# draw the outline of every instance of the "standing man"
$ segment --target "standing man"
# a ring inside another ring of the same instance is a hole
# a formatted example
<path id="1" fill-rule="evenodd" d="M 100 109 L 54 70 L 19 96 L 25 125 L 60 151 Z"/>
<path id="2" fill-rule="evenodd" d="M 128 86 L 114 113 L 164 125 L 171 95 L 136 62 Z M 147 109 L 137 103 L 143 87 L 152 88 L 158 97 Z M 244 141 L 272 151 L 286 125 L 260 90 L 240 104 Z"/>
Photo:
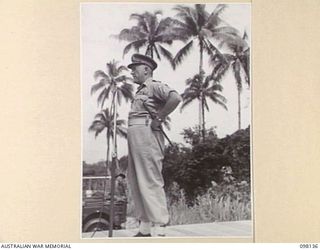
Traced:
<path id="1" fill-rule="evenodd" d="M 169 222 L 169 217 L 164 189 L 164 182 L 162 174 L 162 164 L 164 156 L 164 136 L 160 128 L 162 123 L 165 119 L 178 105 L 181 100 L 181 96 L 167 85 L 152 79 L 153 72 L 157 67 L 157 63 L 150 57 L 135 53 L 132 57 L 132 63 L 128 65 L 132 72 L 134 82 L 139 85 L 129 113 L 128 130 L 128 181 L 134 204 L 135 217 L 140 221 L 139 232 L 134 237 L 151 237 L 151 227 L 154 223 L 158 229 L 163 229 L 165 225 Z M 164 236 L 163 232 L 158 236 Z"/>

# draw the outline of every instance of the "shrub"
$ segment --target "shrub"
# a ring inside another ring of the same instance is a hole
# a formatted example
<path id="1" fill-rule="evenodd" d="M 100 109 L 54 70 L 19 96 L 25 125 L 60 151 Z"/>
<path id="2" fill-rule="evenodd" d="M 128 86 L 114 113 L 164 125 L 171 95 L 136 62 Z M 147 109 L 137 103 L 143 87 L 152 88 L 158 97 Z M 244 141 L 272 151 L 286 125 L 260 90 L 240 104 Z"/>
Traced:
<path id="1" fill-rule="evenodd" d="M 249 220 L 251 219 L 250 187 L 247 182 L 243 182 L 230 184 L 225 184 L 217 185 L 214 181 L 211 187 L 203 195 L 198 195 L 193 205 L 189 205 L 186 199 L 185 193 L 183 189 L 179 189 L 178 184 L 175 183 L 170 189 L 173 193 L 168 193 L 168 199 L 170 219 L 170 225 L 204 223 L 220 221 L 226 221 Z"/>

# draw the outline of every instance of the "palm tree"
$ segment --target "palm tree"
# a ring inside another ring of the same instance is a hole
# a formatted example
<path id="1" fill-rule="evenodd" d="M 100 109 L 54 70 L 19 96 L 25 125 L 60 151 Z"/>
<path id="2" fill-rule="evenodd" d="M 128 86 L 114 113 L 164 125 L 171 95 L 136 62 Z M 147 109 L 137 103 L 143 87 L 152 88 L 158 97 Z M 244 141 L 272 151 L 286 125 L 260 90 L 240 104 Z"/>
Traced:
<path id="1" fill-rule="evenodd" d="M 109 167 L 110 144 L 110 139 L 114 138 L 113 137 L 114 125 L 113 114 L 109 111 L 108 107 L 97 114 L 96 115 L 94 120 L 90 126 L 89 128 L 89 132 L 94 132 L 96 137 L 102 132 L 106 129 L 107 150 L 106 159 L 107 167 Z M 119 119 L 116 122 L 117 126 L 116 133 L 122 137 L 127 138 L 127 129 L 122 125 L 125 125 L 125 120 Z M 118 113 L 117 116 L 118 117 Z"/>
<path id="2" fill-rule="evenodd" d="M 183 59 L 187 56 L 192 48 L 195 41 L 198 43 L 200 56 L 198 76 L 200 81 L 202 79 L 200 76 L 203 69 L 203 59 L 204 53 L 208 54 L 211 57 L 212 61 L 216 58 L 216 55 L 220 53 L 217 47 L 209 40 L 214 39 L 218 41 L 223 41 L 238 34 L 237 30 L 225 24 L 221 18 L 221 15 L 227 6 L 222 4 L 217 5 L 211 14 L 205 10 L 205 4 L 195 4 L 194 8 L 182 5 L 178 5 L 173 9 L 177 11 L 177 16 L 180 20 L 175 20 L 175 31 L 178 36 L 181 35 L 181 40 L 185 41 L 187 44 L 177 52 L 173 60 L 174 67 L 182 63 Z M 199 114 L 199 119 L 204 121 L 203 112 Z M 201 81 L 198 85 L 202 85 Z M 205 102 L 200 100 L 200 103 Z"/>
<path id="3" fill-rule="evenodd" d="M 181 111 L 192 102 L 197 99 L 199 102 L 199 114 L 201 113 L 201 116 L 199 115 L 199 127 L 202 128 L 202 135 L 203 141 L 205 138 L 205 109 L 209 112 L 209 106 L 207 100 L 208 99 L 221 106 L 227 110 L 226 101 L 227 101 L 225 97 L 218 93 L 222 91 L 223 87 L 217 82 L 213 79 L 211 75 L 204 77 L 205 73 L 202 70 L 201 74 L 197 74 L 192 78 L 187 79 L 186 82 L 187 87 L 182 95 L 183 101 L 181 108 Z"/>
<path id="4" fill-rule="evenodd" d="M 135 13 L 131 14 L 130 19 L 134 19 L 137 21 L 137 25 L 130 28 L 123 29 L 116 37 L 121 40 L 124 40 L 129 42 L 124 49 L 123 54 L 124 55 L 132 49 L 138 52 L 141 48 L 146 47 L 145 54 L 153 58 L 155 54 L 160 61 L 161 59 L 160 54 L 169 60 L 169 61 L 173 67 L 172 62 L 173 57 L 171 53 L 165 48 L 160 44 L 171 45 L 172 41 L 178 39 L 179 37 L 175 31 L 174 19 L 168 17 L 160 20 L 159 16 L 162 15 L 162 11 L 155 11 L 154 13 L 146 12 L 139 14 Z"/>
<path id="5" fill-rule="evenodd" d="M 109 97 L 110 93 L 114 94 L 117 90 L 117 101 L 120 106 L 122 98 L 127 102 L 133 99 L 133 89 L 132 85 L 128 83 L 131 79 L 131 78 L 122 73 L 128 70 L 125 66 L 118 66 L 118 61 L 113 60 L 106 64 L 107 71 L 105 72 L 101 70 L 97 70 L 94 74 L 95 81 L 99 80 L 98 83 L 94 84 L 91 89 L 91 95 L 95 94 L 97 91 L 101 91 L 99 95 L 97 101 L 99 107 L 99 104 L 103 110 L 105 102 Z"/>
<path id="6" fill-rule="evenodd" d="M 215 66 L 212 73 L 213 75 L 218 74 L 222 75 L 230 68 L 232 69 L 236 82 L 237 89 L 238 93 L 238 129 L 241 129 L 241 94 L 243 87 L 243 82 L 246 82 L 250 87 L 250 49 L 247 40 L 247 35 L 245 31 L 242 37 L 238 36 L 230 37 L 221 43 L 220 46 L 225 44 L 230 53 L 224 53 L 219 55 L 220 59 L 220 63 L 214 63 L 218 61 L 213 62 Z"/>
<path id="7" fill-rule="evenodd" d="M 183 59 L 190 51 L 195 40 L 198 42 L 200 55 L 199 70 L 199 75 L 203 68 L 203 55 L 205 51 L 209 56 L 218 51 L 217 47 L 213 45 L 209 39 L 215 39 L 219 41 L 223 41 L 228 38 L 238 34 L 237 30 L 227 25 L 223 25 L 223 21 L 220 16 L 226 8 L 227 6 L 223 4 L 218 5 L 211 14 L 205 10 L 205 4 L 195 4 L 194 8 L 182 5 L 178 5 L 173 9 L 178 12 L 177 17 L 181 20 L 174 20 L 176 37 L 180 37 L 180 40 L 187 42 L 185 46 L 179 50 L 174 58 L 174 65 L 176 66 L 182 63 Z"/>

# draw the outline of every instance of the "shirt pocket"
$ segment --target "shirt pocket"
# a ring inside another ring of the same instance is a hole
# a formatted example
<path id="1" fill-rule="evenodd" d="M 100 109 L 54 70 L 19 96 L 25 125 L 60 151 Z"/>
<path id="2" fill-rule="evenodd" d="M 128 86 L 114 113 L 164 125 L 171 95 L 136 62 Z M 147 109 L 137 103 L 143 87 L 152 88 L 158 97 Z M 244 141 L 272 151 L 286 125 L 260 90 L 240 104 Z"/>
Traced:
<path id="1" fill-rule="evenodd" d="M 136 95 L 131 105 L 131 111 L 146 111 L 143 104 L 146 100 L 147 102 L 148 97 L 147 95 L 143 95 L 139 94 L 141 95 Z"/>

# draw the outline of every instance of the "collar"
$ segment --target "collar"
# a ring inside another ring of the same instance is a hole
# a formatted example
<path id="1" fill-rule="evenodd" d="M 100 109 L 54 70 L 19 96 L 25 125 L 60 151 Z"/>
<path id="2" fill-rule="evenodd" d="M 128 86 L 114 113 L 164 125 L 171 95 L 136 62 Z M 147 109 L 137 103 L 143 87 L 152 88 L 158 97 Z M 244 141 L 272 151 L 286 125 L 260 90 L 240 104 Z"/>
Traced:
<path id="1" fill-rule="evenodd" d="M 137 89 L 136 93 L 137 93 L 142 89 L 148 85 L 154 80 L 150 77 L 151 78 L 146 79 L 146 81 L 144 83 L 140 84 L 138 88 Z"/>

